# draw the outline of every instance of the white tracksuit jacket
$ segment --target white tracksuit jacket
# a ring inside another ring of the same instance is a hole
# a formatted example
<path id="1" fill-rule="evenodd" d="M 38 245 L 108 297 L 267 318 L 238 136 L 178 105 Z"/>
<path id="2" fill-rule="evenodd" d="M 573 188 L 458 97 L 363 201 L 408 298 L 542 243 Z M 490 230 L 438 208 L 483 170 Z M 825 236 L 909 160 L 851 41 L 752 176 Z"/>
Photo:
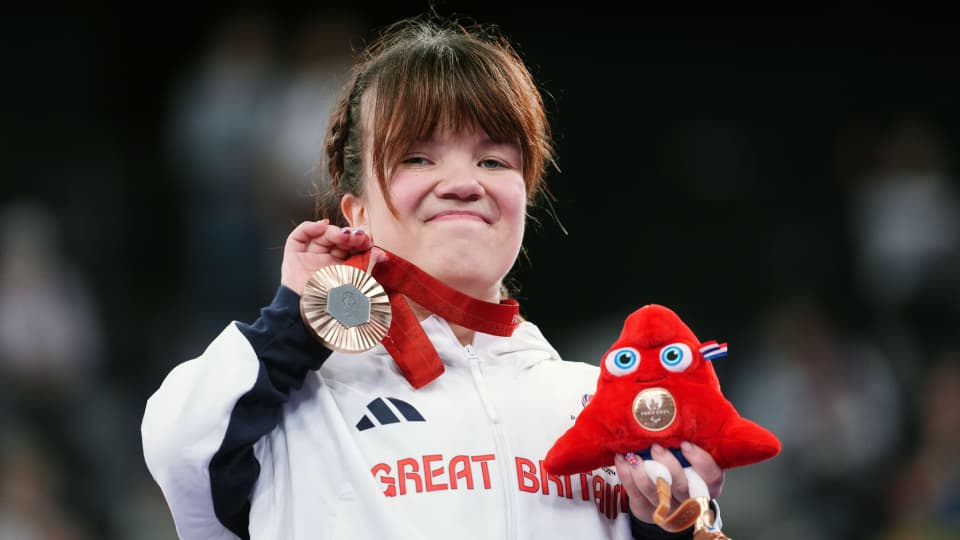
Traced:
<path id="1" fill-rule="evenodd" d="M 421 389 L 412 389 L 382 345 L 364 354 L 332 354 L 312 339 L 299 317 L 299 296 L 283 287 L 255 324 L 231 323 L 199 357 L 175 367 L 147 403 L 142 429 L 145 461 L 171 508 L 179 535 L 185 540 L 248 538 L 269 540 L 372 539 L 573 539 L 632 538 L 626 498 L 612 468 L 563 478 L 546 475 L 541 461 L 555 440 L 570 427 L 583 405 L 583 395 L 594 392 L 598 371 L 594 365 L 562 361 L 535 325 L 525 321 L 509 338 L 477 333 L 473 345 L 462 347 L 445 321 L 433 315 L 421 324 L 446 367 L 445 373 Z"/>

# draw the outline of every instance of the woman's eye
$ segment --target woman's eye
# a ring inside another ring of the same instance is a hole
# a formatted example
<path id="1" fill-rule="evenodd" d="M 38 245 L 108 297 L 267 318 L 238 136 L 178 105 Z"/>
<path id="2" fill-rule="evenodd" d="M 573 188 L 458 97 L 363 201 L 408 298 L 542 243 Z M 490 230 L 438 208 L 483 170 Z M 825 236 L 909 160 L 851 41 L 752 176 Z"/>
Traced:
<path id="1" fill-rule="evenodd" d="M 482 160 L 479 164 L 481 168 L 493 169 L 498 168 L 503 168 L 507 166 L 505 163 L 499 160 L 490 158 L 491 159 L 486 159 Z"/>
<path id="2" fill-rule="evenodd" d="M 429 163 L 426 157 L 420 156 L 410 156 L 401 161 L 405 164 L 414 165 L 424 165 Z"/>
<path id="3" fill-rule="evenodd" d="M 660 357 L 661 363 L 666 370 L 673 372 L 681 372 L 687 369 L 692 362 L 693 356 L 688 345 L 681 343 L 675 343 L 662 348 L 660 352 Z"/>
<path id="4" fill-rule="evenodd" d="M 632 373 L 639 367 L 640 359 L 640 353 L 634 349 L 629 347 L 625 347 L 611 351 L 604 360 L 604 364 L 608 372 L 615 376 L 623 376 Z"/>

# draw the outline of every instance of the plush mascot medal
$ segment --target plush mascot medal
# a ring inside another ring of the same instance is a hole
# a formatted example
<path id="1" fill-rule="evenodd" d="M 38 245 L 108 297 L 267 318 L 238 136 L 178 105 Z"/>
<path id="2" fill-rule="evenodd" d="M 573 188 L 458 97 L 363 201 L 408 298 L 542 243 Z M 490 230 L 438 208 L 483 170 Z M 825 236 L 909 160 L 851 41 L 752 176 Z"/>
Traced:
<path id="1" fill-rule="evenodd" d="M 564 475 L 591 471 L 599 467 L 612 466 L 617 453 L 643 455 L 645 470 L 658 487 L 659 503 L 653 520 L 665 530 L 680 531 L 696 524 L 697 538 L 726 538 L 712 523 L 703 522 L 710 496 L 704 483 L 679 452 L 681 442 L 689 440 L 709 452 L 720 467 L 724 469 L 747 465 L 774 457 L 780 450 L 780 442 L 772 433 L 752 421 L 742 418 L 723 394 L 711 361 L 727 354 L 727 345 L 711 341 L 702 343 L 673 310 L 653 304 L 638 309 L 627 318 L 620 336 L 603 357 L 596 392 L 588 401 L 572 427 L 556 441 L 546 456 L 544 467 L 551 474 Z M 669 516 L 672 480 L 666 467 L 649 458 L 649 449 L 655 443 L 672 450 L 684 467 L 692 496 Z"/>

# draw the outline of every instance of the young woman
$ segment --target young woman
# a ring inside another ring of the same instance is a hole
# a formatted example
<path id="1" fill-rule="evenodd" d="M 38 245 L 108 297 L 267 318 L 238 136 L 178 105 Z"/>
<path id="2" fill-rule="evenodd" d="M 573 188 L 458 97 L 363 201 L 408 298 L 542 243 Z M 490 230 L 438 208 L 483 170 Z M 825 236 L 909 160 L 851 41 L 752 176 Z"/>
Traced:
<path id="1" fill-rule="evenodd" d="M 463 27 L 451 21 L 422 18 L 394 24 L 364 54 L 332 115 L 326 143 L 330 191 L 321 202 L 328 218 L 297 225 L 285 244 L 279 292 L 254 324 L 230 323 L 201 356 L 175 367 L 147 404 L 142 430 L 146 463 L 165 495 L 183 539 L 248 538 L 272 539 L 367 538 L 674 538 L 650 523 L 658 494 L 637 459 L 617 459 L 617 467 L 569 477 L 555 477 L 544 472 L 541 461 L 555 440 L 568 429 L 597 382 L 596 366 L 562 360 L 534 324 L 514 318 L 488 332 L 486 313 L 512 304 L 504 298 L 503 280 L 517 259 L 524 233 L 526 209 L 543 189 L 543 175 L 552 158 L 550 132 L 540 94 L 526 67 L 507 41 L 490 28 Z M 320 344 L 301 317 L 300 298 L 313 272 L 366 253 L 374 271 L 408 262 L 420 271 L 417 291 L 406 280 L 394 285 L 415 317 L 405 332 L 413 341 L 387 339 L 364 353 L 332 352 Z M 683 454 L 717 496 L 724 475 L 707 453 L 692 445 Z M 673 472 L 675 497 L 686 498 L 684 475 L 674 455 L 655 447 L 652 457 Z M 434 372 L 419 369 L 437 357 Z"/>

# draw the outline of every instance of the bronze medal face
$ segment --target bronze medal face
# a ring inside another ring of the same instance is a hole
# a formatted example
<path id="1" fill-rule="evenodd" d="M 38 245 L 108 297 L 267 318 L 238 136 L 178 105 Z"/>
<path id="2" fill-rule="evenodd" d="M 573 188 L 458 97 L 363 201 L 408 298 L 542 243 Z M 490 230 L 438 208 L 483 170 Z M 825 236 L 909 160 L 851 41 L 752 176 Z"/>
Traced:
<path id="1" fill-rule="evenodd" d="M 676 417 L 676 404 L 674 398 L 666 389 L 659 387 L 642 390 L 635 398 L 632 406 L 634 418 L 641 427 L 649 431 L 662 431 L 671 425 Z"/>
<path id="2" fill-rule="evenodd" d="M 392 316 L 391 308 L 387 294 L 381 285 L 368 273 L 348 265 L 331 265 L 317 270 L 306 284 L 301 301 L 301 315 L 307 325 L 324 345 L 332 350 L 342 352 L 361 352 L 375 347 L 388 332 Z"/>

